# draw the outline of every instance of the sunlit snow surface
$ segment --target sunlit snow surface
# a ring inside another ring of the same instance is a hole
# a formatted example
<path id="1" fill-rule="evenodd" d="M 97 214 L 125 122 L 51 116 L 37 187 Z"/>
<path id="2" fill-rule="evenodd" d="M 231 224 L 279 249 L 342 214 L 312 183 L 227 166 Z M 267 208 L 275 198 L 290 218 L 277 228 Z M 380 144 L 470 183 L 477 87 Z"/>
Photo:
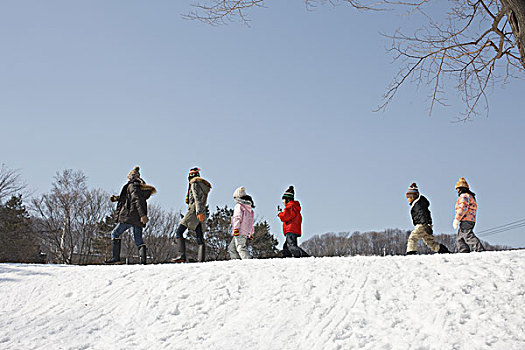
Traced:
<path id="1" fill-rule="evenodd" d="M 282 259 L 158 265 L 79 266 L 0 264 L 0 349 L 6 349 L 248 349 L 282 350 L 287 349 L 501 349 L 525 349 L 525 251 L 422 256 Z"/>

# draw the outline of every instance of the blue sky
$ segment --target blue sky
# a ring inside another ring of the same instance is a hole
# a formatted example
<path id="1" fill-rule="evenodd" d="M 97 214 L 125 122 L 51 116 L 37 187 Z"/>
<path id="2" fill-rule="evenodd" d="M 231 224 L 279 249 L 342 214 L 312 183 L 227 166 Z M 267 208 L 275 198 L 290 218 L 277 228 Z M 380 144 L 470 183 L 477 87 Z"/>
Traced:
<path id="1" fill-rule="evenodd" d="M 368 14 L 345 7 L 322 7 L 307 12 L 302 1 L 269 4 L 270 8 L 252 12 L 252 27 L 236 24 L 214 27 L 180 18 L 190 10 L 190 1 L 89 1 L 2 1 L 0 5 L 0 74 L 1 162 L 19 170 L 37 194 L 48 191 L 56 171 L 70 168 L 82 170 L 89 178 L 89 186 L 118 192 L 132 166 L 141 165 L 143 177 L 160 189 L 153 201 L 168 209 L 184 210 L 187 170 L 194 166 L 202 167 L 202 175 L 215 185 L 209 198 L 212 206 L 231 204 L 234 189 L 243 184 L 256 200 L 258 216 L 270 221 L 275 236 L 282 237 L 275 211 L 284 190 L 292 183 L 304 212 L 304 238 L 326 232 L 381 230 L 387 228 L 412 228 L 404 192 L 413 180 L 419 184 L 422 193 L 430 199 L 436 232 L 452 233 L 453 208 L 456 197 L 453 187 L 459 176 L 465 176 L 479 197 L 478 231 L 524 218 L 522 199 L 525 182 L 523 156 L 524 107 L 524 80 L 514 80 L 504 87 L 496 86 L 490 95 L 490 115 L 467 123 L 453 123 L 462 106 L 452 98 L 449 108 L 438 108 L 428 117 L 427 91 L 406 84 L 386 112 L 373 113 L 398 66 L 386 52 L 390 42 L 378 34 L 415 23 L 393 13 Z M 490 243 L 525 246 L 525 228 L 488 237 Z"/>

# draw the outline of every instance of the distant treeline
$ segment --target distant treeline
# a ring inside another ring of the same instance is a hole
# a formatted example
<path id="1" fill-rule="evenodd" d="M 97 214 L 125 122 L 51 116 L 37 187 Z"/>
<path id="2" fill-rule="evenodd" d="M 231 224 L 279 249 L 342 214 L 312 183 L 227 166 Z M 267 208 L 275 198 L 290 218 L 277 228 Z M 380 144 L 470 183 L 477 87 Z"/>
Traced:
<path id="1" fill-rule="evenodd" d="M 407 239 L 411 231 L 396 229 L 387 229 L 382 231 L 358 232 L 326 233 L 321 235 L 317 235 L 303 242 L 302 248 L 314 256 L 323 257 L 329 256 L 382 255 L 405 255 L 407 246 Z M 450 251 L 457 252 L 456 240 L 456 236 L 448 234 L 439 234 L 435 236 L 436 241 L 446 245 Z M 487 250 L 507 250 L 512 247 L 497 245 L 492 245 L 485 241 L 482 242 Z M 418 254 L 430 254 L 431 251 L 421 240 L 418 245 Z"/>

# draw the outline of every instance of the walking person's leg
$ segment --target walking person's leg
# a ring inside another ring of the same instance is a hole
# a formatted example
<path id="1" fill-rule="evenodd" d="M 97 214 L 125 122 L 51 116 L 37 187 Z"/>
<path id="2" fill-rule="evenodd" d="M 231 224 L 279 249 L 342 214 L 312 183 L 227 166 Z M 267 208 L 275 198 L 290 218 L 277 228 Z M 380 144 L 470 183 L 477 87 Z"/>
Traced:
<path id="1" fill-rule="evenodd" d="M 144 245 L 143 238 L 143 228 L 140 226 L 132 226 L 131 229 L 134 237 L 134 241 L 137 247 Z"/>
<path id="2" fill-rule="evenodd" d="M 287 233 L 286 235 L 286 239 L 287 247 L 289 251 L 293 257 L 301 257 L 302 255 L 301 249 L 298 247 L 297 242 L 298 235 L 293 233 Z"/>
<path id="3" fill-rule="evenodd" d="M 461 231 L 458 231 L 457 242 L 457 248 L 459 253 L 470 253 L 470 249 L 469 245 L 465 242 L 463 235 Z"/>
<path id="4" fill-rule="evenodd" d="M 421 235 L 421 237 L 426 245 L 434 252 L 436 252 L 440 251 L 440 244 L 434 241 L 434 237 L 432 233 L 432 229 L 429 225 L 424 225 L 424 230 Z"/>
<path id="5" fill-rule="evenodd" d="M 112 237 L 111 241 L 112 245 L 112 258 L 109 260 L 105 261 L 105 263 L 113 263 L 120 262 L 121 243 L 121 239 L 120 237 L 125 231 L 131 227 L 131 225 L 123 223 L 118 223 L 118 224 L 112 232 L 111 237 Z"/>
<path id="6" fill-rule="evenodd" d="M 132 230 L 134 238 L 134 240 L 139 252 L 140 263 L 145 265 L 147 262 L 147 249 L 145 243 L 144 245 L 143 236 L 143 227 L 139 226 L 132 226 Z"/>
<path id="7" fill-rule="evenodd" d="M 473 232 L 468 232 L 464 237 L 466 244 L 470 247 L 471 251 L 480 252 L 482 252 L 486 250 L 483 245 L 479 239 Z"/>
<path id="8" fill-rule="evenodd" d="M 282 256 L 283 258 L 287 258 L 292 257 L 292 255 L 288 248 L 287 242 L 285 241 L 284 245 L 283 243 Z"/>
<path id="9" fill-rule="evenodd" d="M 124 232 L 130 228 L 131 228 L 132 225 L 124 223 L 118 223 L 118 224 L 112 232 L 111 237 L 113 239 L 120 239 L 120 237 Z"/>
<path id="10" fill-rule="evenodd" d="M 251 257 L 246 244 L 247 240 L 247 238 L 248 237 L 240 235 L 242 236 L 236 236 L 235 238 L 237 243 L 236 248 L 237 246 L 237 252 L 241 259 L 251 259 Z"/>
<path id="11" fill-rule="evenodd" d="M 300 247 L 298 245 L 299 250 L 300 248 L 301 253 L 301 257 L 310 257 L 310 255 L 304 250 Z"/>
<path id="12" fill-rule="evenodd" d="M 416 226 L 409 236 L 407 242 L 407 249 L 406 254 L 409 255 L 417 254 L 417 247 L 421 232 L 421 225 L 416 225 Z"/>
<path id="13" fill-rule="evenodd" d="M 196 229 L 195 231 L 197 240 L 198 248 L 197 260 L 198 262 L 202 262 L 206 261 L 206 252 L 204 238 L 204 234 L 202 230 L 202 224 L 199 224 Z"/>
<path id="14" fill-rule="evenodd" d="M 175 237 L 176 237 L 177 254 L 175 258 L 171 260 L 173 261 L 171 262 L 186 262 L 186 246 L 185 242 L 184 233 L 187 229 L 187 227 L 182 224 L 180 224 L 177 229 Z"/>
<path id="15" fill-rule="evenodd" d="M 236 236 L 233 236 L 228 249 L 230 256 L 231 259 L 241 259 L 241 257 L 237 251 L 236 242 Z"/>
<path id="16" fill-rule="evenodd" d="M 477 236 L 474 234 L 473 229 L 476 223 L 472 222 L 461 222 L 460 225 L 460 230 L 463 234 L 463 238 L 465 242 L 469 247 L 470 251 L 474 251 L 479 252 L 485 251 L 485 249 L 483 245 Z"/>

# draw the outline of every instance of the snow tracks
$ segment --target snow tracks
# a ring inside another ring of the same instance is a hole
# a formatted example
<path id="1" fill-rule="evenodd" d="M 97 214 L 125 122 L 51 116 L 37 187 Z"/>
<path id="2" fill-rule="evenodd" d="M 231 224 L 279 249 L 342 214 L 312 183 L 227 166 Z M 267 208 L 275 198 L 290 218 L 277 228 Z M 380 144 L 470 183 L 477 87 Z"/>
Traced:
<path id="1" fill-rule="evenodd" d="M 431 256 L 320 258 L 229 261 L 199 264 L 130 266 L 72 266 L 0 264 L 0 349 L 205 349 L 217 350 L 254 349 L 317 349 L 321 350 L 340 349 L 523 349 L 525 342 L 525 251 L 513 251 Z"/>

